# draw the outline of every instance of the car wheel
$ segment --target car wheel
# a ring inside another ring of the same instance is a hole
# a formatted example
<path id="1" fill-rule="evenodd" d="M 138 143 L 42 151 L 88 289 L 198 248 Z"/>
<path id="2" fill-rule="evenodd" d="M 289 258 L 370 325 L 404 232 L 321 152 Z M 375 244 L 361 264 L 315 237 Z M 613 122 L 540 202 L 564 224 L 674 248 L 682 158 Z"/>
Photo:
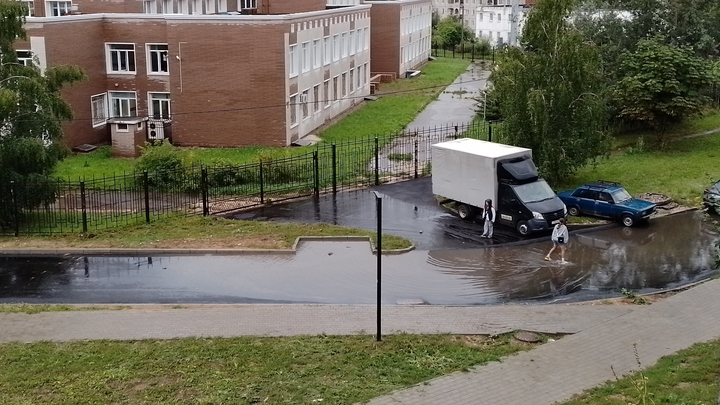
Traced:
<path id="1" fill-rule="evenodd" d="M 519 234 L 523 236 L 527 236 L 530 232 L 530 230 L 526 221 L 519 221 L 516 225 L 516 229 Z"/>
<path id="2" fill-rule="evenodd" d="M 457 206 L 457 211 L 460 218 L 465 220 L 469 220 L 473 217 L 473 212 L 472 208 L 468 205 L 464 204 L 461 204 Z"/>
<path id="3" fill-rule="evenodd" d="M 581 213 L 580 212 L 577 206 L 572 206 L 568 208 L 568 214 L 572 216 L 577 216 Z"/>
<path id="4" fill-rule="evenodd" d="M 628 215 L 624 215 L 621 220 L 623 225 L 627 227 L 632 227 L 635 223 L 635 222 L 632 216 Z"/>

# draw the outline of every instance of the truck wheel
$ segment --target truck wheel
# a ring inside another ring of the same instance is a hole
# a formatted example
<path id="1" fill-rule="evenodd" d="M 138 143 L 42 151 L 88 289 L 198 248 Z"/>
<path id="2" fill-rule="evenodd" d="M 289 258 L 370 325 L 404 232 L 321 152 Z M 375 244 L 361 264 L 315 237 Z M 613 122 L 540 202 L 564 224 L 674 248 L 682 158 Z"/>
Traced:
<path id="1" fill-rule="evenodd" d="M 623 225 L 627 227 L 631 227 L 633 226 L 635 222 L 632 216 L 627 214 L 623 216 L 621 220 Z"/>
<path id="2" fill-rule="evenodd" d="M 470 220 L 473 216 L 473 209 L 469 205 L 463 204 L 459 204 L 457 207 L 457 211 L 460 218 L 466 220 Z"/>
<path id="3" fill-rule="evenodd" d="M 578 207 L 574 206 L 572 206 L 568 208 L 568 214 L 572 216 L 578 216 L 580 213 Z"/>
<path id="4" fill-rule="evenodd" d="M 527 236 L 530 232 L 530 230 L 528 226 L 526 221 L 519 221 L 516 226 L 516 229 L 519 234 L 523 236 Z"/>

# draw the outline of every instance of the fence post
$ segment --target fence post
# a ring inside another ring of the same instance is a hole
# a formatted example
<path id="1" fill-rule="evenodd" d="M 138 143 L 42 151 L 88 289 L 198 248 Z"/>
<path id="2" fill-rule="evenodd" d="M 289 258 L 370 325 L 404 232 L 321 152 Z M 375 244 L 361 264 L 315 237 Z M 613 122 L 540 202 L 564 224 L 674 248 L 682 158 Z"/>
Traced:
<path id="1" fill-rule="evenodd" d="M 11 190 L 11 195 L 13 207 L 14 232 L 14 236 L 17 237 L 19 236 L 19 213 L 17 201 L 17 195 L 15 187 L 15 182 L 11 180 L 10 184 Z"/>
<path id="2" fill-rule="evenodd" d="M 203 167 L 201 169 L 201 190 L 202 196 L 203 212 L 203 216 L 209 216 L 209 204 L 208 179 L 207 168 Z"/>
<path id="3" fill-rule="evenodd" d="M 319 169 L 319 165 L 318 152 L 317 150 L 313 152 L 313 159 L 314 181 L 314 196 L 317 200 L 319 197 L 320 190 Z"/>
<path id="4" fill-rule="evenodd" d="M 474 62 L 474 59 L 475 46 L 474 43 L 472 48 L 471 55 L 471 62 Z"/>
<path id="5" fill-rule="evenodd" d="M 414 178 L 417 179 L 418 177 L 418 170 L 419 148 L 419 144 L 417 139 L 415 139 L 414 144 Z"/>
<path id="6" fill-rule="evenodd" d="M 375 186 L 379 185 L 379 141 L 378 137 L 375 137 Z"/>
<path id="7" fill-rule="evenodd" d="M 259 170 L 260 190 L 260 203 L 264 205 L 264 193 L 263 164 L 262 159 L 259 163 Z"/>
<path id="8" fill-rule="evenodd" d="M 492 122 L 489 122 L 488 125 L 488 141 L 491 142 L 492 142 Z"/>
<path id="9" fill-rule="evenodd" d="M 332 157 L 332 176 L 333 194 L 337 194 L 337 163 L 336 148 L 336 144 L 333 143 L 331 147 Z"/>
<path id="10" fill-rule="evenodd" d="M 84 181 L 80 181 L 81 201 L 82 223 L 83 229 L 83 233 L 87 233 L 88 230 L 87 225 L 86 199 L 85 185 Z"/>
<path id="11" fill-rule="evenodd" d="M 459 138 L 458 137 L 458 132 L 459 130 L 458 125 L 455 125 L 454 128 L 454 133 L 455 131 L 454 138 L 455 139 Z"/>
<path id="12" fill-rule="evenodd" d="M 446 47 L 443 47 L 443 57 L 446 57 Z"/>
<path id="13" fill-rule="evenodd" d="M 494 65 L 495 62 L 495 47 L 493 47 L 492 50 L 492 61 Z"/>
<path id="14" fill-rule="evenodd" d="M 454 60 L 455 57 L 455 46 L 453 46 L 452 51 L 452 56 Z"/>
<path id="15" fill-rule="evenodd" d="M 149 191 L 149 178 L 148 171 L 144 171 L 143 175 L 144 179 L 143 183 L 144 185 L 144 192 L 145 212 L 146 222 L 149 223 L 150 221 L 150 214 Z"/>

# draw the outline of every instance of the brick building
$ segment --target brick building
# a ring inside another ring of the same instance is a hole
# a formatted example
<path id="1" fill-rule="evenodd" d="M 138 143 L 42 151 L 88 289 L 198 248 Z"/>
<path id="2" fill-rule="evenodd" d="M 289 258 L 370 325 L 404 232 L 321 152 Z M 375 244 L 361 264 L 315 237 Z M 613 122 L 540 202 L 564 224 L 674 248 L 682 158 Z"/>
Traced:
<path id="1" fill-rule="evenodd" d="M 363 100 L 369 93 L 371 72 L 391 69 L 371 67 L 371 10 L 375 2 L 330 7 L 328 0 L 157 0 L 136 1 L 78 0 L 74 3 L 36 0 L 26 24 L 27 40 L 16 44 L 17 53 L 28 63 L 32 60 L 42 69 L 52 64 L 71 64 L 83 67 L 89 79 L 63 90 L 63 96 L 72 106 L 77 119 L 64 125 L 68 145 L 112 143 L 119 154 L 134 155 L 136 145 L 150 139 L 171 137 L 176 145 L 225 147 L 251 145 L 285 146 L 314 131 Z M 397 24 L 396 38 L 388 38 L 397 54 L 420 39 L 414 31 L 404 35 L 401 26 L 410 17 L 421 18 L 420 4 L 426 3 L 429 11 L 430 0 L 378 1 L 399 11 L 390 22 L 382 21 L 375 25 Z M 392 70 L 398 74 L 427 60 L 430 42 L 427 38 L 427 52 L 412 51 L 408 60 L 389 51 L 379 54 L 378 62 L 392 61 Z"/>

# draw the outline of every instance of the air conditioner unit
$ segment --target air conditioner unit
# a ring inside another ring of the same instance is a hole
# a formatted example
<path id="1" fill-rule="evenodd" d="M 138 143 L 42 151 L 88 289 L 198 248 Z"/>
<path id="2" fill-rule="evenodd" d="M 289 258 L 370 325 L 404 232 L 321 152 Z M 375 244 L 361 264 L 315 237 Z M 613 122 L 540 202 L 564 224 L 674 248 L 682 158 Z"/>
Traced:
<path id="1" fill-rule="evenodd" d="M 160 140 L 165 139 L 164 127 L 164 123 L 160 121 L 152 121 L 147 124 L 148 128 L 148 139 L 153 140 Z"/>

